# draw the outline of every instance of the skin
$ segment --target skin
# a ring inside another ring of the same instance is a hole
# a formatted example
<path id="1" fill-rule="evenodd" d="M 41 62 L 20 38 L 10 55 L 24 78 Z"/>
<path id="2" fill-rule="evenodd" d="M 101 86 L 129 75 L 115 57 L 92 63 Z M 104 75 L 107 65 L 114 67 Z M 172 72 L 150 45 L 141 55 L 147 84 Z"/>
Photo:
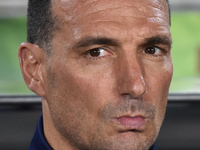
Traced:
<path id="1" fill-rule="evenodd" d="M 75 0 L 56 0 L 52 2 L 52 10 L 55 17 L 56 15 L 56 28 L 52 42 L 52 56 L 46 56 L 43 49 L 34 44 L 26 43 L 22 43 L 19 48 L 19 55 L 20 65 L 25 82 L 29 88 L 43 98 L 44 132 L 47 140 L 53 149 L 66 150 L 120 150 L 124 149 L 129 150 L 148 150 L 157 138 L 165 113 L 169 88 L 173 71 L 171 56 L 171 37 L 167 4 L 165 0 L 101 0 L 89 0 L 85 1 Z M 125 126 L 118 121 L 122 117 L 143 118 L 141 126 L 136 120 L 136 125 Z M 94 48 L 97 52 L 97 57 L 94 57 Z"/>

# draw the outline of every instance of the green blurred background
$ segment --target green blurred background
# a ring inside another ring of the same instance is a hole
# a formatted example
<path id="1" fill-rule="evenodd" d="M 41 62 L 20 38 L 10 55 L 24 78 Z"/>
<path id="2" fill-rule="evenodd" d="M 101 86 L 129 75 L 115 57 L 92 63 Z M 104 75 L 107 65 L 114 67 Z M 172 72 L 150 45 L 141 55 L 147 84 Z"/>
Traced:
<path id="1" fill-rule="evenodd" d="M 194 93 L 200 91 L 199 65 L 198 64 L 200 57 L 199 58 L 200 44 L 200 13 L 194 12 L 172 12 L 171 29 L 173 39 L 172 52 L 172 56 L 174 64 L 174 74 L 172 82 L 170 89 L 170 92 L 190 92 Z M 18 94 L 33 94 L 26 86 L 23 80 L 20 70 L 18 60 L 18 47 L 22 42 L 26 41 L 26 18 L 17 18 L 13 19 L 0 19 L 0 95 L 4 95 L 11 94 L 15 95 Z"/>

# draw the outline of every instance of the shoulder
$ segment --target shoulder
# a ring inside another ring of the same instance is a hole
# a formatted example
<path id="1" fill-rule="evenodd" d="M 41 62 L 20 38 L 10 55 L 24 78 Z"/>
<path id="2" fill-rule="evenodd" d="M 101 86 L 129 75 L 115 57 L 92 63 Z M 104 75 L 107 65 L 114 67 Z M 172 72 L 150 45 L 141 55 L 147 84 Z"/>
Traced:
<path id="1" fill-rule="evenodd" d="M 36 130 L 30 145 L 29 148 L 29 150 L 53 150 L 47 141 L 44 135 L 43 124 L 43 116 L 41 115 L 38 122 Z"/>

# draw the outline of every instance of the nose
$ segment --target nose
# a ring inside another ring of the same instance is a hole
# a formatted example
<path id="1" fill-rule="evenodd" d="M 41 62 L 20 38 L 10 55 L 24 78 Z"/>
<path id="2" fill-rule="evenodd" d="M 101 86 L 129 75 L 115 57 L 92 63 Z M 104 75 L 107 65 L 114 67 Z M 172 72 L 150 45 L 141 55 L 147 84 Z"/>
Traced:
<path id="1" fill-rule="evenodd" d="M 131 97 L 131 99 L 141 99 L 144 94 L 146 93 L 147 89 L 146 90 L 146 85 L 143 74 L 142 70 L 143 70 L 141 61 L 139 61 L 139 58 L 135 55 L 127 55 L 120 58 L 117 71 L 118 78 L 117 76 L 118 82 L 118 91 L 120 95 L 127 96 Z"/>

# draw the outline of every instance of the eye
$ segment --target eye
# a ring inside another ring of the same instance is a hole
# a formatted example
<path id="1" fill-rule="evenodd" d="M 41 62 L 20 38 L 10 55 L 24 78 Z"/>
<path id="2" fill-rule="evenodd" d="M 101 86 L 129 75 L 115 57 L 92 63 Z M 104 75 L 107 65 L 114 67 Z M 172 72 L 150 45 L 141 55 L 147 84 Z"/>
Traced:
<path id="1" fill-rule="evenodd" d="M 144 51 L 144 53 L 152 55 L 159 55 L 157 56 L 162 55 L 162 50 L 160 48 L 153 46 L 149 46 L 151 47 L 147 47 Z"/>
<path id="2" fill-rule="evenodd" d="M 91 56 L 92 57 L 98 57 L 105 56 L 109 54 L 105 49 L 101 48 L 96 48 L 89 50 L 86 54 Z"/>

